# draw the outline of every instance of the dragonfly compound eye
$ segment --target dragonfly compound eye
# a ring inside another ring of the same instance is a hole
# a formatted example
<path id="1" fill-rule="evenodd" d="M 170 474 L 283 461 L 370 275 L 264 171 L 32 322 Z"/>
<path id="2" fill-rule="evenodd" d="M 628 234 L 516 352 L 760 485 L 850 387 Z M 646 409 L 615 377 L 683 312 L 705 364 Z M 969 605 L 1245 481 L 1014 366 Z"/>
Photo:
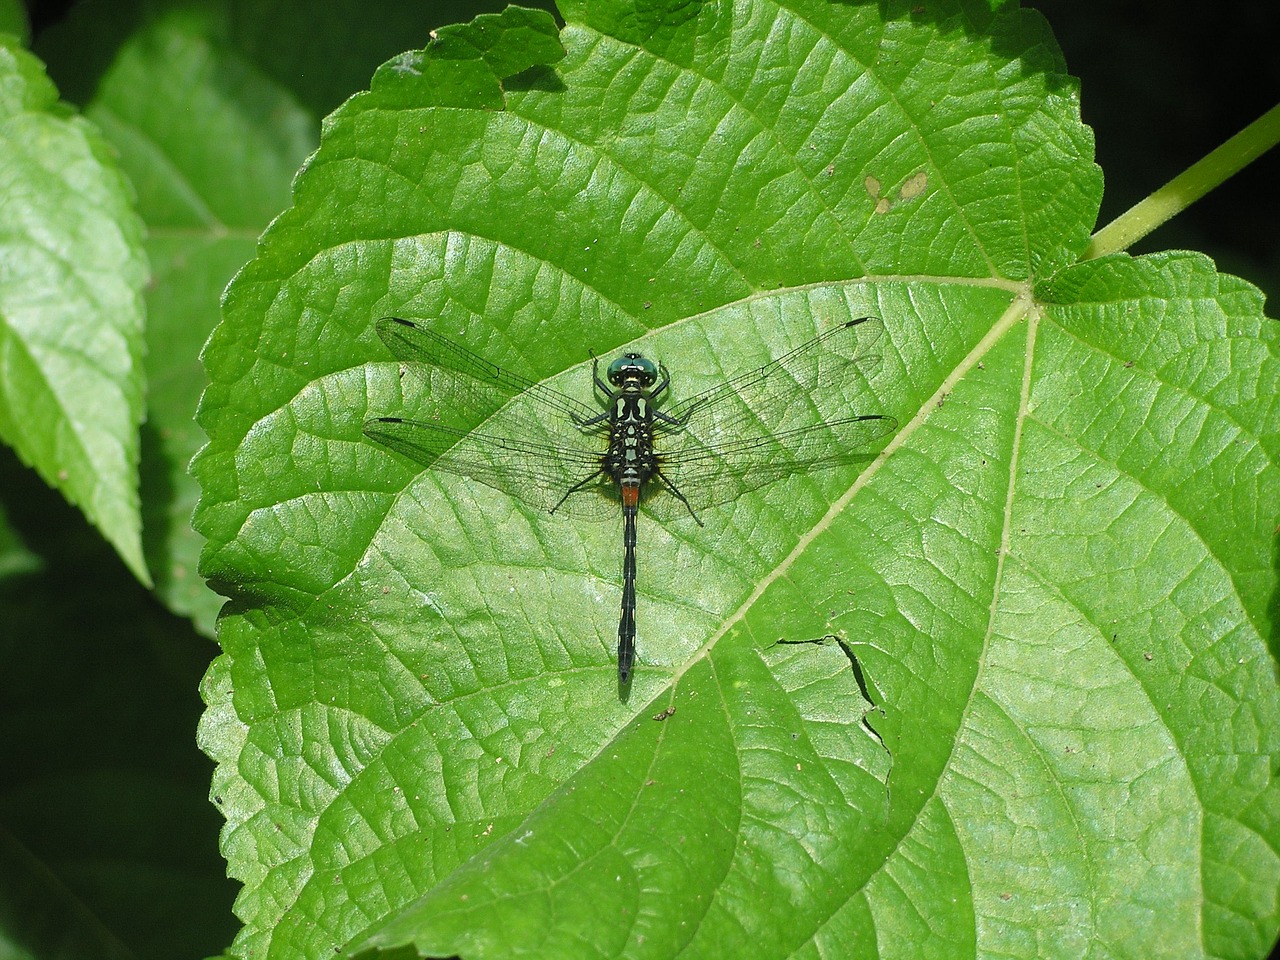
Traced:
<path id="1" fill-rule="evenodd" d="M 612 362 L 608 368 L 607 375 L 609 382 L 615 386 L 620 386 L 629 381 L 637 381 L 641 387 L 648 387 L 653 385 L 657 378 L 657 365 L 638 353 L 627 353 Z"/>

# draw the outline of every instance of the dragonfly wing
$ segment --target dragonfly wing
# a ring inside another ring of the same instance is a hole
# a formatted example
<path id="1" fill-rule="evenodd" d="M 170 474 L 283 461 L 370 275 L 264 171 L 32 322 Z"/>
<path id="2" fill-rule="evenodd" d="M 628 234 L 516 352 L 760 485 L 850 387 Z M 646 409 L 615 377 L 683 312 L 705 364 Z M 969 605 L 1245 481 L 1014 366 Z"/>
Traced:
<path id="1" fill-rule="evenodd" d="M 507 495 L 544 510 L 593 519 L 617 515 L 617 502 L 611 502 L 612 485 L 592 480 L 599 473 L 601 457 L 589 451 L 563 447 L 533 439 L 461 430 L 430 422 L 397 418 L 380 418 L 365 422 L 364 435 L 421 465 L 483 483 Z"/>
<path id="2" fill-rule="evenodd" d="M 432 330 L 401 318 L 387 317 L 377 321 L 376 330 L 393 357 L 416 369 L 423 382 L 419 407 L 427 411 L 431 419 L 381 418 L 365 422 L 364 435 L 423 466 L 471 479 L 537 507 L 576 516 L 594 518 L 614 515 L 618 509 L 613 485 L 589 480 L 600 470 L 600 452 L 590 447 L 600 442 L 600 425 L 583 429 L 581 424 L 599 420 L 600 410 L 489 361 Z"/>
<path id="3" fill-rule="evenodd" d="M 879 415 L 864 415 L 837 419 L 820 424 L 780 431 L 764 439 L 753 435 L 717 444 L 706 444 L 689 435 L 679 452 L 662 459 L 662 475 L 668 483 L 686 497 L 694 510 L 725 503 L 784 478 L 868 461 L 874 458 L 882 441 L 894 433 L 898 424 L 893 418 Z M 677 513 L 679 508 L 667 504 L 658 506 L 659 515 Z"/>
<path id="4" fill-rule="evenodd" d="M 762 438 L 771 433 L 799 428 L 821 419 L 848 415 L 843 398 L 846 391 L 863 392 L 873 371 L 878 367 L 881 358 L 872 352 L 883 333 L 883 323 L 878 317 L 864 317 L 844 323 L 803 344 L 770 363 L 738 375 L 709 390 L 680 402 L 666 413 L 673 419 L 687 421 L 689 430 L 711 445 L 749 433 Z"/>
<path id="5" fill-rule="evenodd" d="M 485 393 L 496 393 L 509 398 L 522 394 L 576 423 L 597 416 L 600 410 L 489 361 L 434 331 L 400 318 L 386 317 L 376 322 L 376 331 L 395 359 L 410 363 L 419 363 L 460 374 L 463 379 L 452 377 L 461 393 L 475 392 L 476 387 L 465 380 L 475 381 Z"/>

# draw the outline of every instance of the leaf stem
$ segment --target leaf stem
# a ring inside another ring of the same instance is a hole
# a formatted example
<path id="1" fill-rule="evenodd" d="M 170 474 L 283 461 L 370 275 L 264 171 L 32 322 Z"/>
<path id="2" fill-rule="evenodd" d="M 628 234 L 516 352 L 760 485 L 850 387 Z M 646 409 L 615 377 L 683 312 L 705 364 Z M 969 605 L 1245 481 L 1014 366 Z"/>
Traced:
<path id="1" fill-rule="evenodd" d="M 1094 234 L 1083 258 L 1090 259 L 1126 249 L 1244 167 L 1280 141 L 1280 105 L 1277 105 L 1168 183 L 1135 205 L 1111 223 Z"/>

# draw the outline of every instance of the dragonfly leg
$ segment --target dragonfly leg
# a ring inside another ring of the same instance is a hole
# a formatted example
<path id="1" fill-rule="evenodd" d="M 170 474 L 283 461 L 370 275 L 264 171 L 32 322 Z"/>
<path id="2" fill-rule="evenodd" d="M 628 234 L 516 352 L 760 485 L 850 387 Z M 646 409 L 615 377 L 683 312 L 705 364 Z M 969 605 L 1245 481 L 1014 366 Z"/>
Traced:
<path id="1" fill-rule="evenodd" d="M 655 409 L 651 411 L 654 422 L 663 426 L 672 428 L 672 431 L 678 431 L 687 426 L 688 416 L 677 418 Z"/>
<path id="2" fill-rule="evenodd" d="M 649 400 L 651 404 L 657 403 L 664 392 L 668 389 L 670 381 L 670 376 L 668 371 L 664 364 L 659 363 L 658 368 L 661 379 L 657 386 L 652 389 L 649 394 Z"/>
<path id="3" fill-rule="evenodd" d="M 690 515 L 699 526 L 705 526 L 694 510 L 685 496 L 674 483 L 673 483 L 658 469 L 653 475 L 663 484 L 668 491 L 684 504 Z"/>
<path id="4" fill-rule="evenodd" d="M 593 367 L 592 372 L 595 388 L 611 400 L 613 396 L 613 390 L 599 375 L 598 369 L 599 365 L 599 359 L 592 351 L 591 354 Z"/>
<path id="5" fill-rule="evenodd" d="M 597 479 L 603 472 L 603 468 L 600 468 L 582 480 L 570 487 L 555 505 L 548 512 L 554 514 L 557 509 L 574 493 L 579 491 L 588 484 Z"/>

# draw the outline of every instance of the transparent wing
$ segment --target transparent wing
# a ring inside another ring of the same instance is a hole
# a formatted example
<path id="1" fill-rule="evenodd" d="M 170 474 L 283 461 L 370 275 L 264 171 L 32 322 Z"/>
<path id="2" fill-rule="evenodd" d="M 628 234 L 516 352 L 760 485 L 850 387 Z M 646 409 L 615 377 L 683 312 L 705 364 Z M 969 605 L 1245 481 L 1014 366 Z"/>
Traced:
<path id="1" fill-rule="evenodd" d="M 880 415 L 862 415 L 831 420 L 818 425 L 775 432 L 767 436 L 752 436 L 711 446 L 700 443 L 691 436 L 677 454 L 660 457 L 662 477 L 684 496 L 694 511 L 735 500 L 744 494 L 788 477 L 874 460 L 882 441 L 893 434 L 898 426 L 894 418 Z M 678 516 L 687 510 L 677 498 L 666 494 L 655 480 L 647 505 L 657 517 Z"/>
<path id="2" fill-rule="evenodd" d="M 883 331 L 879 318 L 866 317 L 838 326 L 767 365 L 746 372 L 670 407 L 654 425 L 662 475 L 648 483 L 643 502 L 658 517 L 683 515 L 687 508 L 664 487 L 664 481 L 679 490 L 695 511 L 728 501 L 789 475 L 871 460 L 880 441 L 897 429 L 894 419 L 876 415 L 850 416 L 843 400 L 852 383 L 854 395 L 880 359 L 868 352 Z M 368 421 L 363 428 L 367 437 L 421 464 L 479 482 L 537 507 L 593 520 L 617 515 L 620 500 L 615 482 L 600 473 L 608 425 L 582 426 L 600 417 L 600 410 L 488 361 L 441 335 L 399 318 L 384 318 L 377 323 L 378 333 L 397 360 L 423 365 L 430 419 L 382 418 Z"/>
<path id="3" fill-rule="evenodd" d="M 868 316 L 849 321 L 808 341 L 765 366 L 748 370 L 706 391 L 683 400 L 664 412 L 671 418 L 683 422 L 706 445 L 742 438 L 744 431 L 760 438 L 770 433 L 814 424 L 816 420 L 848 415 L 837 408 L 841 398 L 851 386 L 866 392 L 869 379 L 881 360 L 873 351 L 884 331 L 881 318 Z"/>
<path id="4" fill-rule="evenodd" d="M 390 317 L 377 321 L 377 332 L 395 358 L 411 366 L 414 378 L 420 380 L 430 419 L 388 417 L 366 421 L 363 434 L 421 465 L 477 481 L 541 509 L 595 519 L 618 515 L 617 493 L 608 478 L 588 480 L 599 471 L 604 445 L 600 428 L 580 428 L 581 423 L 598 417 L 600 410 L 490 362 L 437 333 L 406 320 Z"/>
<path id="5" fill-rule="evenodd" d="M 693 510 L 724 503 L 786 477 L 872 460 L 882 441 L 896 430 L 896 420 L 879 414 L 850 415 L 846 394 L 868 393 L 868 379 L 881 360 L 871 352 L 884 331 L 880 318 L 866 317 L 847 322 L 805 343 L 770 364 L 743 373 L 673 406 L 666 414 L 681 425 L 658 426 L 662 476 L 686 498 Z M 654 482 L 648 506 L 657 515 L 676 515 L 685 508 L 675 497 L 662 495 L 660 484 Z"/>
<path id="6" fill-rule="evenodd" d="M 584 448 L 579 449 L 517 436 L 490 434 L 452 428 L 431 422 L 396 418 L 383 418 L 367 421 L 362 430 L 369 438 L 425 466 L 474 480 L 536 507 L 582 518 L 601 519 L 618 515 L 620 501 L 611 481 L 599 475 L 602 454 Z"/>
<path id="7" fill-rule="evenodd" d="M 574 424 L 597 416 L 601 410 L 490 362 L 440 334 L 401 318 L 387 317 L 377 321 L 376 330 L 392 355 L 400 361 L 424 364 L 463 375 L 456 379 L 454 402 L 466 402 L 479 390 L 485 398 L 485 403 L 470 403 L 472 407 L 482 408 L 495 393 L 508 398 L 523 394 L 542 407 L 557 411 Z"/>

